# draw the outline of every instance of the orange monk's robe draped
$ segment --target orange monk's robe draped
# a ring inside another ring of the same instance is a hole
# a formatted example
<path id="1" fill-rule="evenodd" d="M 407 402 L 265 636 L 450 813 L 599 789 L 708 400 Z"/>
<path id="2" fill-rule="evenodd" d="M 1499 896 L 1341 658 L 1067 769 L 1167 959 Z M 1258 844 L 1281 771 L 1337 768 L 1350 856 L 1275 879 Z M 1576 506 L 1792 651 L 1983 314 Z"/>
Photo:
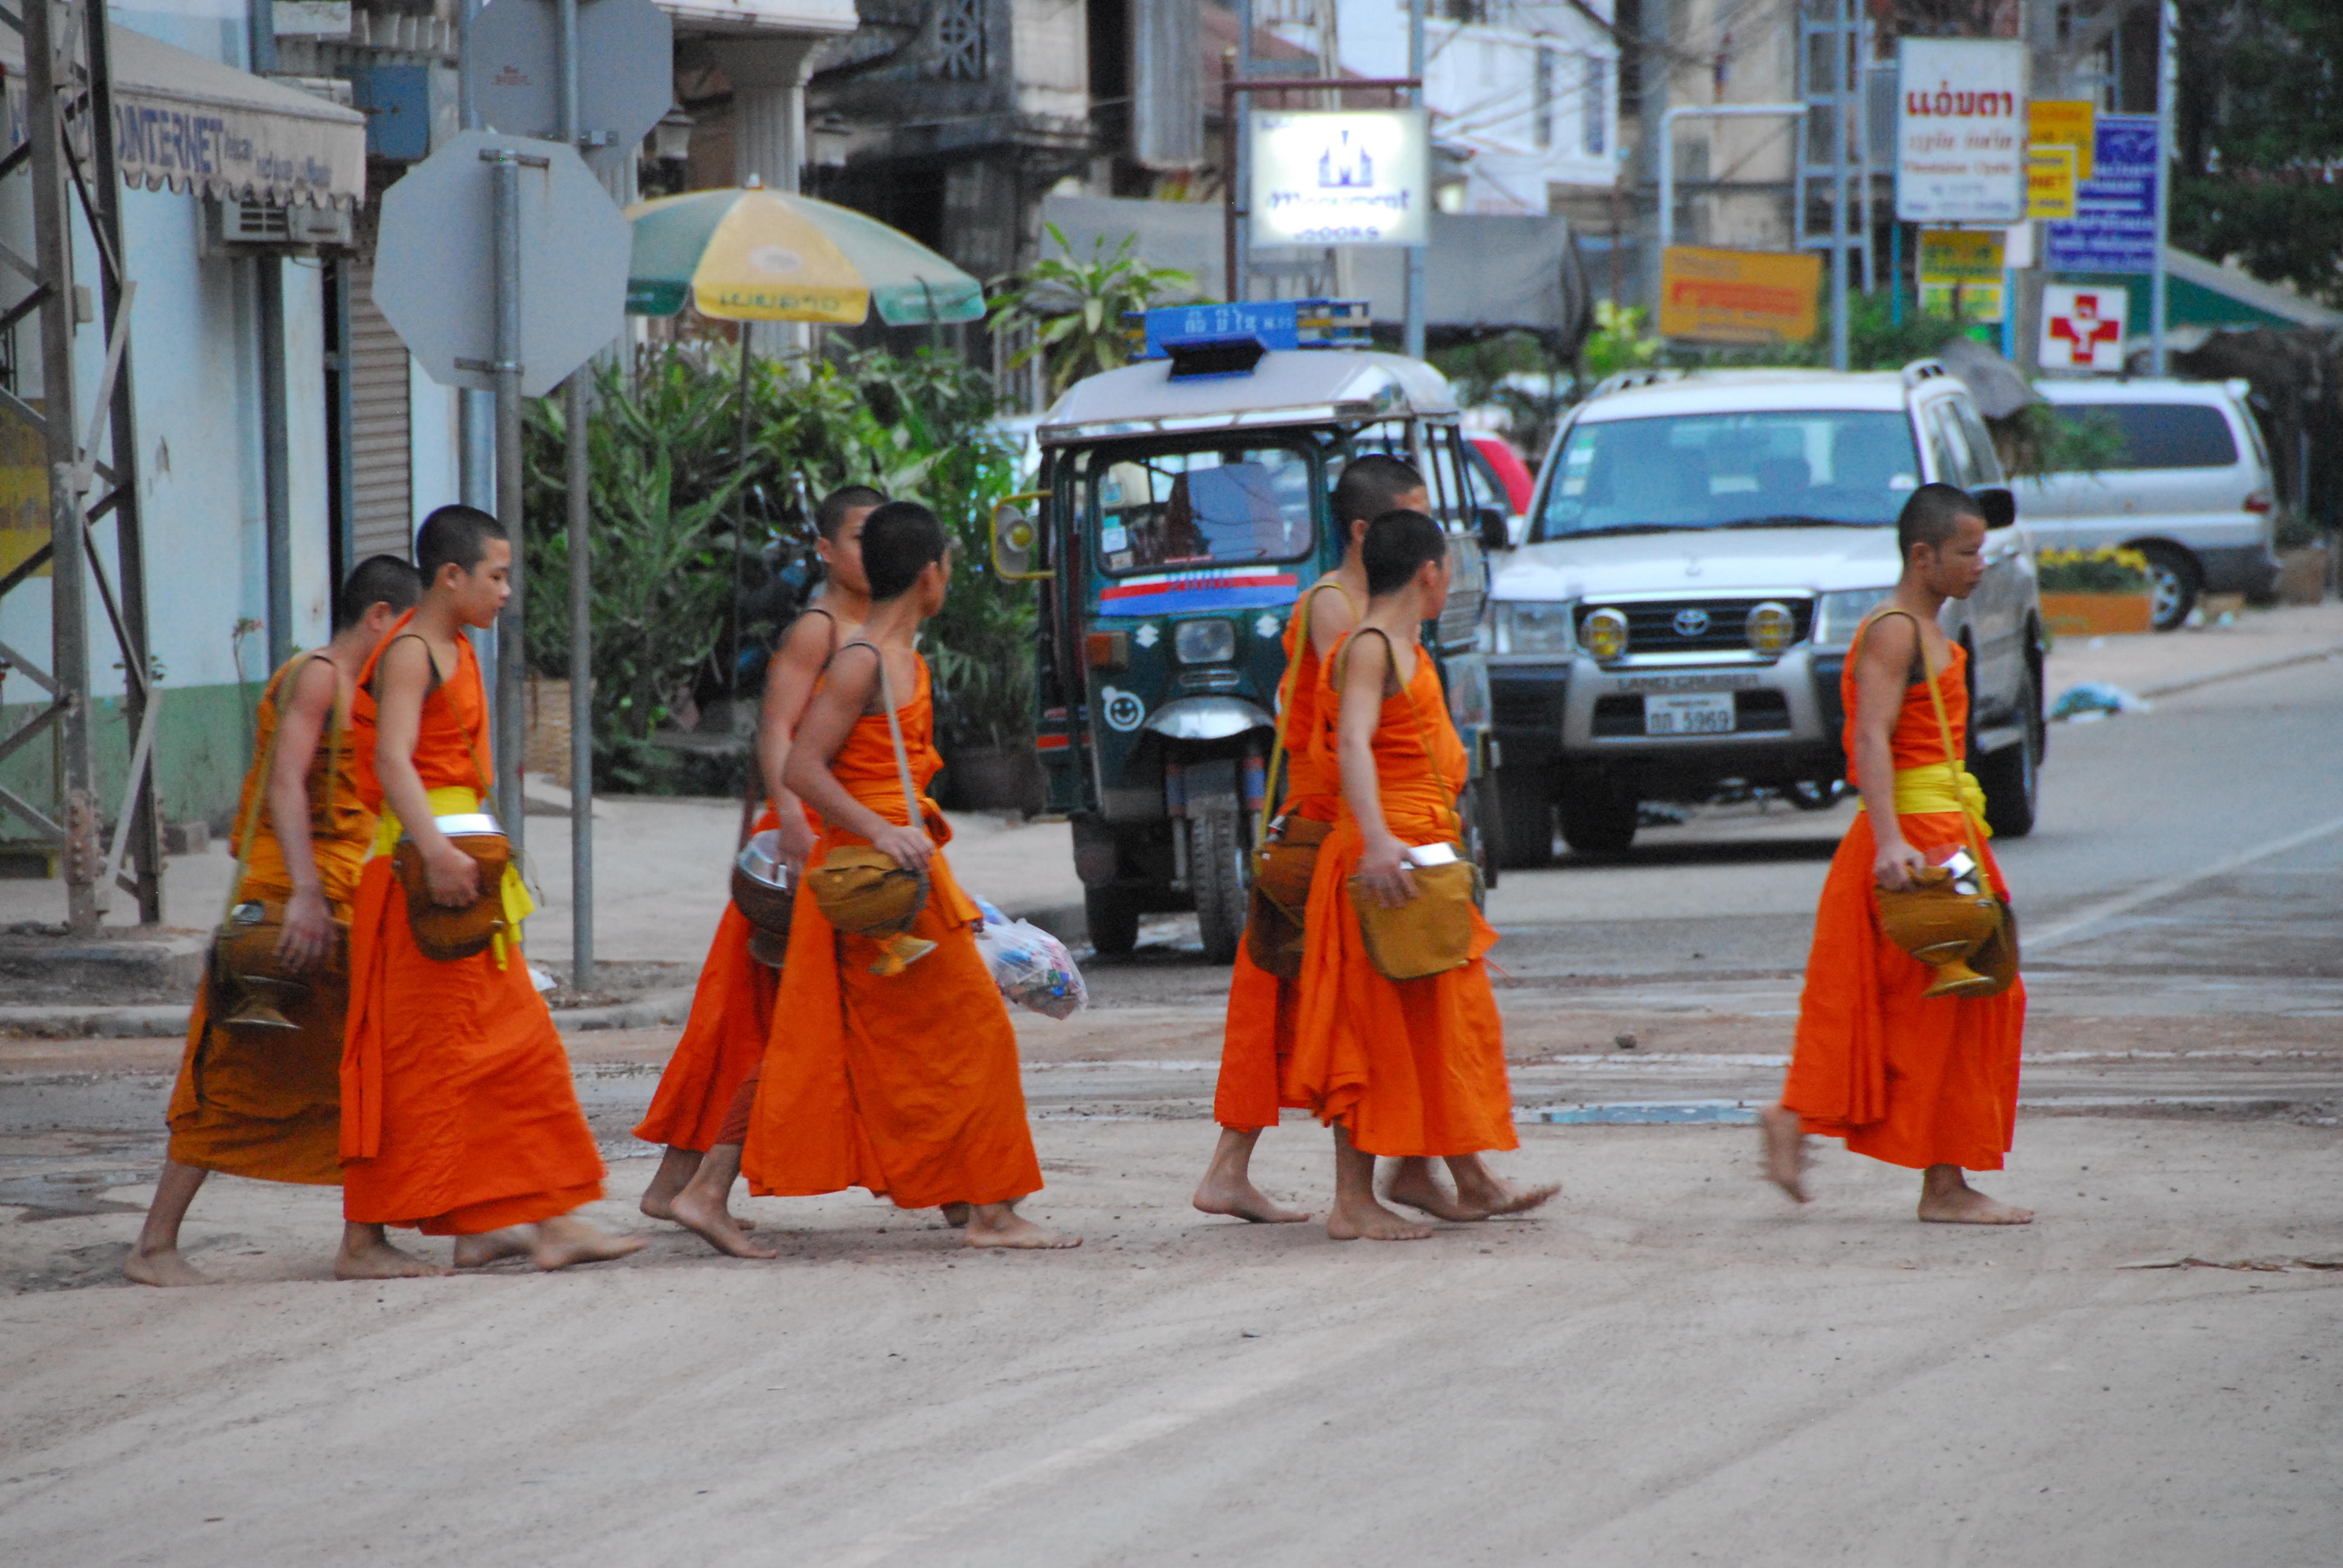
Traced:
<path id="1" fill-rule="evenodd" d="M 603 1164 L 577 1099 L 565 1049 L 518 948 L 443 963 L 424 957 L 410 936 L 405 895 L 387 854 L 377 853 L 361 874 L 351 934 L 352 990 L 341 1076 L 345 1213 L 351 1221 L 412 1226 L 430 1234 L 471 1234 L 555 1217 L 601 1197 Z M 414 762 L 426 789 L 476 789 L 489 771 L 484 689 L 469 640 L 458 638 L 458 669 L 424 702 Z M 369 687 L 378 658 L 405 628 L 403 620 L 364 668 L 352 713 L 361 799 L 379 810 L 383 793 L 373 765 L 377 714 Z"/>
<path id="2" fill-rule="evenodd" d="M 779 972 L 752 957 L 749 945 L 755 928 L 729 899 L 698 981 L 689 1016 L 643 1121 L 634 1129 L 634 1136 L 649 1142 L 702 1152 L 720 1141 L 737 1096 L 757 1068 L 770 1033 Z M 778 814 L 769 805 L 751 831 L 763 831 L 778 826 Z"/>
<path id="3" fill-rule="evenodd" d="M 1471 961 L 1448 972 L 1408 981 L 1391 981 L 1373 970 L 1347 886 L 1363 853 L 1361 830 L 1345 800 L 1320 852 L 1310 899 L 1295 1039 L 1285 1082 L 1286 1094 L 1313 1110 L 1322 1122 L 1345 1126 L 1355 1148 L 1381 1156 L 1452 1156 L 1517 1147 L 1500 1020 L 1483 956 L 1498 938 L 1475 910 Z M 1420 650 L 1407 688 L 1383 702 L 1373 743 L 1382 809 L 1388 827 L 1405 844 L 1454 843 L 1458 835 L 1453 802 L 1469 768 L 1429 655 Z M 1312 739 L 1330 771 L 1339 776 L 1335 736 L 1342 643 L 1338 645 L 1321 677 L 1318 698 L 1323 720 Z"/>
<path id="4" fill-rule="evenodd" d="M 1781 1100 L 1813 1133 L 1844 1137 L 1849 1150 L 1910 1169 L 1945 1163 L 1979 1171 L 2000 1169 L 2013 1139 L 2026 997 L 2023 981 L 1996 997 L 1922 999 L 1934 971 L 1887 940 L 1879 927 L 1873 869 L 1877 844 L 1867 815 L 1858 815 L 1834 858 L 1821 895 L 1791 1063 Z M 1926 687 L 1908 686 L 1891 742 L 1897 770 L 1943 763 L 1946 750 Z M 1960 812 L 1899 815 L 1906 840 L 1930 859 L 1966 841 Z M 1964 678 L 1966 652 L 1958 648 L 1938 679 L 1956 758 L 1964 754 L 1968 702 Z M 1855 661 L 1851 654 L 1842 678 L 1846 755 L 1855 755 Z M 1983 849 L 1994 879 L 2006 896 L 2006 884 L 1987 847 Z"/>
<path id="5" fill-rule="evenodd" d="M 973 938 L 980 914 L 940 852 L 929 861 L 930 893 L 912 933 L 938 945 L 895 976 L 872 974 L 880 949 L 868 938 L 838 931 L 824 919 L 809 888 L 800 885 L 761 1081 L 743 1151 L 743 1170 L 757 1195 L 811 1196 L 859 1185 L 906 1209 L 1014 1201 L 1043 1186 L 1021 1095 L 1015 1033 L 1003 1001 Z M 857 799 L 892 823 L 908 822 L 886 716 L 865 714 L 830 764 L 834 776 Z M 942 765 L 931 739 L 932 705 L 929 675 L 922 662 L 916 692 L 898 712 L 915 787 L 922 789 Z M 825 823 L 811 859 L 817 866 L 832 848 L 868 840 Z M 922 794 L 919 802 L 927 832 L 940 846 L 950 830 L 938 808 Z"/>
<path id="6" fill-rule="evenodd" d="M 338 1074 L 347 998 L 347 976 L 319 968 L 307 990 L 280 1007 L 297 1030 L 227 1028 L 213 1018 L 210 983 L 198 986 L 186 1050 L 168 1111 L 168 1158 L 180 1164 L 261 1180 L 326 1185 L 340 1182 Z M 376 831 L 376 816 L 360 803 L 351 768 L 352 730 L 328 722 L 307 772 L 311 849 L 324 896 L 335 920 L 348 920 L 360 867 Z M 303 654 L 278 669 L 263 693 L 256 710 L 254 759 L 240 796 L 234 843 L 250 828 L 251 848 L 233 900 L 281 903 L 292 897 L 292 879 L 268 810 L 266 765 L 284 694 L 297 671 L 317 654 Z"/>
<path id="7" fill-rule="evenodd" d="M 1214 1106 L 1215 1121 L 1225 1128 L 1258 1130 L 1277 1124 L 1282 1105 L 1302 1103 L 1282 1094 L 1282 1080 L 1292 1050 L 1299 981 L 1282 980 L 1257 968 L 1241 942 L 1233 964 Z M 1285 628 L 1283 641 L 1289 666 L 1293 667 L 1285 709 L 1278 716 L 1285 750 L 1286 784 L 1280 814 L 1328 823 L 1335 820 L 1340 801 L 1340 779 L 1310 743 L 1319 723 L 1319 660 L 1313 643 L 1296 640 L 1302 618 L 1298 608 Z"/>

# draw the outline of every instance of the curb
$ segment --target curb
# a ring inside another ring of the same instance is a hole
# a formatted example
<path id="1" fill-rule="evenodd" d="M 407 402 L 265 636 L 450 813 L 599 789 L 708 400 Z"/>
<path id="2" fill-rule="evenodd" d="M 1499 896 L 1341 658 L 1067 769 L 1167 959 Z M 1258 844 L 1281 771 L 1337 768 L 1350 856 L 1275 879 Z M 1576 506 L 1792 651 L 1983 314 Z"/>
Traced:
<path id="1" fill-rule="evenodd" d="M 2137 695 L 2151 700 L 2219 683 L 2343 657 L 2343 643 L 2337 643 L 2305 651 L 2232 667 L 2143 689 Z"/>
<path id="2" fill-rule="evenodd" d="M 555 1027 L 561 1031 L 632 1029 L 681 1024 L 688 1019 L 696 987 L 686 987 L 665 990 L 631 1001 L 599 1007 L 568 1010 L 552 1013 Z"/>
<path id="3" fill-rule="evenodd" d="M 52 1039 L 118 1039 L 185 1038 L 189 1027 L 191 1009 L 187 1004 L 132 1004 L 105 1007 L 45 1006 L 0 1006 L 0 1034 Z"/>

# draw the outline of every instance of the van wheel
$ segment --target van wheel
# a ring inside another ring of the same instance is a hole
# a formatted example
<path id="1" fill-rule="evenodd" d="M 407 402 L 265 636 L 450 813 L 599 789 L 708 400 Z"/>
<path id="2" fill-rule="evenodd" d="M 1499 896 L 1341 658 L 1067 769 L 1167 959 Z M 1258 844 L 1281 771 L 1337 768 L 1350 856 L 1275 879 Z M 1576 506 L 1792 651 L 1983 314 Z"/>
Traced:
<path id="1" fill-rule="evenodd" d="M 1248 894 L 1246 857 L 1240 812 L 1222 809 L 1203 811 L 1189 818 L 1190 845 L 1189 872 L 1206 960 L 1216 965 L 1232 963 L 1245 927 Z"/>
<path id="2" fill-rule="evenodd" d="M 2040 749 L 2036 719 L 2039 704 L 2029 670 L 2019 693 L 2021 714 L 2024 718 L 2024 737 L 2018 743 L 1976 758 L 1971 767 L 1986 796 L 1986 819 L 1996 838 L 2021 838 L 2029 834 L 2036 825 L 2038 793 Z"/>
<path id="3" fill-rule="evenodd" d="M 2163 632 L 2178 628 L 2197 606 L 2202 587 L 2201 571 L 2190 552 L 2167 544 L 2148 543 L 2137 547 L 2147 558 L 2151 587 L 2153 630 Z"/>
<path id="4" fill-rule="evenodd" d="M 1501 767 L 1493 770 L 1484 781 L 1493 800 L 1498 855 L 1506 868 L 1530 869 L 1549 866 L 1554 859 L 1554 816 L 1553 775 L 1549 769 L 1531 767 Z"/>
<path id="5" fill-rule="evenodd" d="M 1091 950 L 1099 956 L 1123 956 L 1131 953 L 1137 941 L 1139 912 L 1135 901 L 1127 892 L 1110 887 L 1086 889 L 1084 898 L 1086 927 Z"/>
<path id="6" fill-rule="evenodd" d="M 1632 846 L 1639 822 L 1639 803 L 1634 794 L 1598 776 L 1564 785 L 1556 808 L 1563 839 L 1574 851 L 1591 854 L 1624 852 Z"/>

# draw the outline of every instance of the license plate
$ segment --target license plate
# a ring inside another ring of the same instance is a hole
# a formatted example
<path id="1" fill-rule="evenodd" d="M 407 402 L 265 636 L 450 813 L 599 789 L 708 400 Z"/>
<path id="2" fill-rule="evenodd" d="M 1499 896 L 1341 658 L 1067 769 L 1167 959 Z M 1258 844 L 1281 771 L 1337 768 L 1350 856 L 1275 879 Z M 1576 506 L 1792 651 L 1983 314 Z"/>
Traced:
<path id="1" fill-rule="evenodd" d="M 1644 733 L 1648 736 L 1669 736 L 1732 733 L 1735 728 L 1735 697 L 1728 692 L 1644 697 Z"/>

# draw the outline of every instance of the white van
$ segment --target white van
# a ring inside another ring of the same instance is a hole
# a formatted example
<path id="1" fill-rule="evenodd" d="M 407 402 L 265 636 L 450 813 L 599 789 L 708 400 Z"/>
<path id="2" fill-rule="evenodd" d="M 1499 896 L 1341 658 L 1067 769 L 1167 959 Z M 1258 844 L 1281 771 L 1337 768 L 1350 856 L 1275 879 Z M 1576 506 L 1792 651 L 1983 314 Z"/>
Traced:
<path id="1" fill-rule="evenodd" d="M 2155 627 L 2167 631 L 2181 624 L 2204 591 L 2267 595 L 2274 588 L 2278 568 L 2273 547 L 2276 490 L 2259 427 L 2245 402 L 2246 383 L 2137 378 L 2041 380 L 2036 387 L 2063 417 L 2104 418 L 2123 437 L 2123 451 L 2097 473 L 2056 473 L 2016 485 L 2021 516 L 2039 548 L 2136 548 L 2148 558 L 2155 588 Z"/>

